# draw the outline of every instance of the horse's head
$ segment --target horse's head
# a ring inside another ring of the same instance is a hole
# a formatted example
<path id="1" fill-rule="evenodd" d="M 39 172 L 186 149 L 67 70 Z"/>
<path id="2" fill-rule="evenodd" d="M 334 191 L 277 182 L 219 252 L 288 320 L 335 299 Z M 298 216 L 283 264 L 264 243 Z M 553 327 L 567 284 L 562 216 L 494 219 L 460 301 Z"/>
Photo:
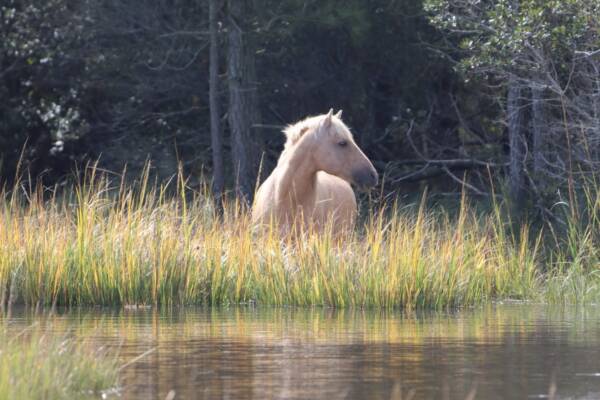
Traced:
<path id="1" fill-rule="evenodd" d="M 333 110 L 330 110 L 322 119 L 317 126 L 315 134 L 316 144 L 313 155 L 317 168 L 332 175 L 337 176 L 360 187 L 371 187 L 376 185 L 378 181 L 378 176 L 374 167 L 370 161 L 355 142 L 349 129 L 341 120 L 341 109 L 337 114 L 333 115 Z"/>

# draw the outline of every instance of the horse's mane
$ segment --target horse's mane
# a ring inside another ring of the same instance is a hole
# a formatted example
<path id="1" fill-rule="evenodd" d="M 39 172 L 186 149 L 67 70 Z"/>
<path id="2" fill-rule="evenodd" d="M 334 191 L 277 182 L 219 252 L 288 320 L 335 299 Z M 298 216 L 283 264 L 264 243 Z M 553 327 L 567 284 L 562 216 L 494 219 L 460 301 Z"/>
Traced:
<path id="1" fill-rule="evenodd" d="M 325 117 L 322 115 L 318 116 L 309 117 L 294 124 L 287 126 L 283 131 L 287 139 L 286 144 L 285 142 L 284 150 L 287 150 L 295 145 L 307 131 L 314 131 L 314 128 L 317 128 L 320 121 Z"/>

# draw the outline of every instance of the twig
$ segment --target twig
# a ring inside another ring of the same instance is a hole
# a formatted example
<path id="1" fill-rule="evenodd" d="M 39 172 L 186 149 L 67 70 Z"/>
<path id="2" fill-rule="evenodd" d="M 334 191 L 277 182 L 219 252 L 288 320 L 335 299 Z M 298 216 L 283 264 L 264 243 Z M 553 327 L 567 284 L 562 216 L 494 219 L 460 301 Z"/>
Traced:
<path id="1" fill-rule="evenodd" d="M 157 350 L 157 347 L 155 347 L 150 349 L 138 356 L 124 364 L 118 368 L 118 371 L 120 371 L 129 366 L 133 364 L 141 359 L 146 356 L 152 353 Z"/>

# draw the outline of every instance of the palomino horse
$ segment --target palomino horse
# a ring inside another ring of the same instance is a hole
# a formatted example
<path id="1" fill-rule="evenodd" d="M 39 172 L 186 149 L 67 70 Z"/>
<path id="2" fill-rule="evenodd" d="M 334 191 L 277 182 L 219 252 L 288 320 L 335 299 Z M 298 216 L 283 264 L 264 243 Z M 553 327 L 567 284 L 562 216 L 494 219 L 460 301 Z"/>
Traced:
<path id="1" fill-rule="evenodd" d="M 308 118 L 288 127 L 284 131 L 287 141 L 276 167 L 258 190 L 252 210 L 252 219 L 255 224 L 268 224 L 272 222 L 285 230 L 293 226 L 305 228 L 312 226 L 319 230 L 331 223 L 335 234 L 353 226 L 357 211 L 356 199 L 350 183 L 363 187 L 376 186 L 378 179 L 377 173 L 372 164 L 355 142 L 348 128 L 341 120 L 341 110 L 335 116 L 332 109 L 328 114 Z"/>

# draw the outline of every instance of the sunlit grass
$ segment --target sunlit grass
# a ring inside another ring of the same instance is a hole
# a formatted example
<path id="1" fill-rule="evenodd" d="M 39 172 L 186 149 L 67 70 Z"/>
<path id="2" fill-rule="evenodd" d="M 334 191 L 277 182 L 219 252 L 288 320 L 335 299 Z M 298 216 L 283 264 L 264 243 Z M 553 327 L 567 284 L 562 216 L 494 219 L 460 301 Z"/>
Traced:
<path id="1" fill-rule="evenodd" d="M 309 232 L 301 238 L 281 238 L 276 229 L 256 230 L 251 225 L 248 211 L 236 201 L 225 201 L 221 216 L 216 212 L 209 194 L 190 191 L 181 177 L 170 187 L 149 187 L 144 178 L 137 189 L 111 184 L 91 172 L 85 185 L 64 191 L 59 197 L 44 198 L 43 189 L 25 189 L 19 186 L 3 192 L 0 199 L 0 304 L 4 307 L 18 302 L 33 305 L 121 305 L 140 304 L 167 305 L 255 303 L 275 305 L 322 305 L 340 307 L 444 307 L 476 304 L 491 300 L 516 299 L 563 301 L 582 300 L 580 280 L 587 282 L 585 300 L 592 301 L 590 286 L 598 293 L 600 278 L 588 279 L 597 267 L 596 248 L 579 229 L 575 240 L 581 248 L 541 256 L 542 234 L 533 235 L 525 223 L 517 234 L 511 234 L 499 211 L 484 215 L 474 213 L 464 200 L 458 216 L 450 217 L 442 212 L 428 211 L 425 206 L 402 209 L 397 206 L 363 217 L 356 231 L 341 239 Z"/>
<path id="2" fill-rule="evenodd" d="M 30 400 L 43 399 L 85 399 L 100 398 L 104 390 L 114 390 L 117 382 L 117 371 L 115 358 L 107 355 L 90 346 L 69 338 L 57 338 L 51 333 L 46 334 L 40 327 L 34 327 L 18 333 L 7 333 L 7 325 L 0 325 L 0 399 L 26 399 Z"/>

